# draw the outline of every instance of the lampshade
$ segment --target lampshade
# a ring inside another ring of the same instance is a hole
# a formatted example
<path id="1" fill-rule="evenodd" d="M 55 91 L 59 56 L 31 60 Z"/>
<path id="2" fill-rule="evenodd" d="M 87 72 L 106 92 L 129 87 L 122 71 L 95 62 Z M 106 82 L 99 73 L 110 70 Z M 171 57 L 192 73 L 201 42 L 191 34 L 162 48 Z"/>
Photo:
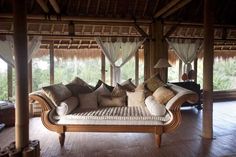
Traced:
<path id="1" fill-rule="evenodd" d="M 168 63 L 167 59 L 163 58 L 161 58 L 161 60 L 160 58 L 154 67 L 155 68 L 165 68 L 170 67 L 172 66 Z"/>

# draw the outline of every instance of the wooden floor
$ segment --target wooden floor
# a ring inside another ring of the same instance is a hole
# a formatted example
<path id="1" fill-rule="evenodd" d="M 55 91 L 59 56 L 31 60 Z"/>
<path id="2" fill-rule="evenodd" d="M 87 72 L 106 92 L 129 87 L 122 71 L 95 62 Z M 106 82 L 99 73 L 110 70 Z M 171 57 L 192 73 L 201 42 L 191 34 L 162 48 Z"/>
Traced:
<path id="1" fill-rule="evenodd" d="M 30 139 L 40 139 L 41 153 L 43 157 L 118 157 L 191 157 L 236 157 L 236 101 L 231 102 L 223 103 L 214 103 L 214 139 L 212 140 L 203 139 L 201 136 L 202 122 L 202 111 L 199 112 L 195 109 L 182 110 L 183 122 L 179 128 L 174 132 L 163 136 L 163 141 L 162 145 L 159 149 L 155 146 L 154 135 L 146 133 L 67 133 L 66 135 L 65 148 L 60 148 L 57 134 L 46 129 L 42 124 L 40 118 L 34 118 L 30 119 Z M 14 140 L 14 127 L 10 128 L 7 128 L 0 132 L 0 147 L 5 146 Z"/>

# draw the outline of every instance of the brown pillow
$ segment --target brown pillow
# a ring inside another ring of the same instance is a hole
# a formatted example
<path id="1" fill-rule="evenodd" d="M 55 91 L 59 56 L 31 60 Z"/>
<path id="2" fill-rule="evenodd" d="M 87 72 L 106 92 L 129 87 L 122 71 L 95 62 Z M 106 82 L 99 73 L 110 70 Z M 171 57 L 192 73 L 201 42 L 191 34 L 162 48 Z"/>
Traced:
<path id="1" fill-rule="evenodd" d="M 153 94 L 154 97 L 156 101 L 160 103 L 161 104 L 166 104 L 171 98 L 175 96 L 175 94 L 172 90 L 167 88 L 163 86 L 160 87 L 156 90 L 155 91 Z"/>
<path id="2" fill-rule="evenodd" d="M 115 88 L 113 90 L 111 94 L 113 96 L 126 96 L 126 91 L 121 85 L 117 83 Z"/>
<path id="3" fill-rule="evenodd" d="M 159 74 L 157 74 L 153 76 L 144 82 L 146 88 L 152 92 L 153 92 L 158 88 L 165 85 L 165 84 L 161 79 Z"/>
<path id="4" fill-rule="evenodd" d="M 79 93 L 80 94 L 91 93 L 93 90 L 89 87 L 91 86 L 85 85 L 79 85 L 75 83 L 70 83 L 65 86 L 71 91 L 72 95 L 77 97 Z"/>
<path id="5" fill-rule="evenodd" d="M 71 82 L 71 83 L 79 85 L 84 85 L 87 86 L 85 85 L 89 86 L 88 85 L 85 81 L 78 77 L 75 77 Z"/>
<path id="6" fill-rule="evenodd" d="M 100 106 L 105 107 L 113 107 L 126 106 L 126 96 L 117 96 L 105 95 L 101 95 L 99 101 L 100 101 L 99 104 Z"/>
<path id="7" fill-rule="evenodd" d="M 95 92 L 91 92 L 93 93 L 80 94 L 78 95 L 79 99 L 79 104 L 80 104 L 79 108 L 84 109 L 96 109 L 98 108 L 97 97 L 97 93 Z"/>
<path id="8" fill-rule="evenodd" d="M 101 84 L 104 84 L 105 88 L 106 87 L 111 93 L 114 88 L 115 87 L 110 86 L 104 82 L 100 80 L 99 79 L 95 87 L 94 86 L 94 90 L 95 90 L 101 86 Z"/>
<path id="9" fill-rule="evenodd" d="M 133 83 L 132 84 L 131 78 L 129 79 L 124 82 L 123 82 L 120 84 L 125 90 L 130 91 L 134 91 L 136 87 Z"/>
<path id="10" fill-rule="evenodd" d="M 54 105 L 58 106 L 60 103 L 62 101 L 72 96 L 72 94 L 68 88 L 64 85 L 61 83 L 57 84 L 51 85 L 50 86 L 42 87 L 43 90 L 47 96 L 51 99 L 54 104 Z"/>

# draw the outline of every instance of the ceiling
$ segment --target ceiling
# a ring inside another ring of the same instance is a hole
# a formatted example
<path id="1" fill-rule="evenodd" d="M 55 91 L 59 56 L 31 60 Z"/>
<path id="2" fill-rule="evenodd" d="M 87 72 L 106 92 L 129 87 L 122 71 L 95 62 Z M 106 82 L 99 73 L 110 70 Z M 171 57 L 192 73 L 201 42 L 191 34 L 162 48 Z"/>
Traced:
<path id="1" fill-rule="evenodd" d="M 149 34 L 149 28 L 151 23 L 155 20 L 161 20 L 164 25 L 164 36 L 168 38 L 186 38 L 203 39 L 203 35 L 204 31 L 203 26 L 203 0 L 66 0 L 27 0 L 27 27 L 29 36 L 38 35 L 42 36 L 43 38 L 41 46 L 42 49 L 49 49 L 50 43 L 54 43 L 54 48 L 59 49 L 96 49 L 98 46 L 93 38 L 99 36 L 108 37 L 117 37 L 117 36 L 126 38 L 141 37 Z M 215 30 L 215 49 L 220 50 L 236 50 L 236 0 L 214 0 Z M 0 0 L 0 37 L 13 33 L 12 1 L 6 0 Z M 74 29 L 71 36 L 69 34 L 71 26 L 72 25 Z"/>

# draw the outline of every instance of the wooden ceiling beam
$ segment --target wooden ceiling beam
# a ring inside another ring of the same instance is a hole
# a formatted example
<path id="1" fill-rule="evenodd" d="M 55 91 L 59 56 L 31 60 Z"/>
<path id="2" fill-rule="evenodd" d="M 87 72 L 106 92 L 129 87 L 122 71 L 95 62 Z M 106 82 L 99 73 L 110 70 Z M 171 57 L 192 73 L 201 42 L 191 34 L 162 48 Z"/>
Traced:
<path id="1" fill-rule="evenodd" d="M 60 8 L 56 0 L 49 0 L 49 1 L 52 6 L 54 10 L 57 14 L 60 14 L 61 10 L 60 12 Z"/>
<path id="2" fill-rule="evenodd" d="M 141 15 L 145 16 L 145 15 L 147 8 L 149 0 L 146 0 L 145 2 L 144 11 L 143 9 L 143 14 Z"/>
<path id="3" fill-rule="evenodd" d="M 117 11 L 118 0 L 115 0 L 114 11 L 114 15 L 116 15 Z"/>
<path id="4" fill-rule="evenodd" d="M 45 13 L 49 13 L 49 9 L 47 5 L 44 0 L 36 0 L 37 2 Z"/>
<path id="5" fill-rule="evenodd" d="M 176 25 L 172 25 L 170 29 L 166 32 L 164 36 L 165 38 L 168 37 L 170 36 L 168 35 L 170 35 L 178 28 L 178 24 L 174 24 Z"/>
<path id="6" fill-rule="evenodd" d="M 143 37 L 149 38 L 149 36 L 140 26 L 135 23 L 134 22 L 134 26 L 138 33 Z"/>
<path id="7" fill-rule="evenodd" d="M 96 15 L 98 15 L 98 13 L 100 6 L 100 0 L 98 0 L 97 3 L 96 11 Z"/>
<path id="8" fill-rule="evenodd" d="M 91 1 L 92 0 L 88 0 L 87 3 L 86 10 L 87 15 L 88 14 Z"/>
<path id="9" fill-rule="evenodd" d="M 165 18 L 179 10 L 181 8 L 188 4 L 188 3 L 192 1 L 193 0 L 183 0 L 180 2 L 165 13 L 164 13 L 162 17 Z"/>
<path id="10" fill-rule="evenodd" d="M 159 4 L 159 0 L 156 0 L 156 2 L 153 8 L 153 11 L 152 11 L 154 15 L 156 12 L 157 8 Z"/>
<path id="11" fill-rule="evenodd" d="M 107 15 L 109 10 L 110 4 L 110 0 L 108 0 L 107 3 L 105 13 L 105 15 Z"/>
<path id="12" fill-rule="evenodd" d="M 138 0 L 135 0 L 135 2 L 133 10 L 133 15 L 136 15 L 136 12 Z"/>
<path id="13" fill-rule="evenodd" d="M 155 13 L 154 17 L 157 18 L 164 14 L 165 13 L 179 2 L 182 0 L 173 0 L 170 2 L 165 6 L 159 10 Z"/>

